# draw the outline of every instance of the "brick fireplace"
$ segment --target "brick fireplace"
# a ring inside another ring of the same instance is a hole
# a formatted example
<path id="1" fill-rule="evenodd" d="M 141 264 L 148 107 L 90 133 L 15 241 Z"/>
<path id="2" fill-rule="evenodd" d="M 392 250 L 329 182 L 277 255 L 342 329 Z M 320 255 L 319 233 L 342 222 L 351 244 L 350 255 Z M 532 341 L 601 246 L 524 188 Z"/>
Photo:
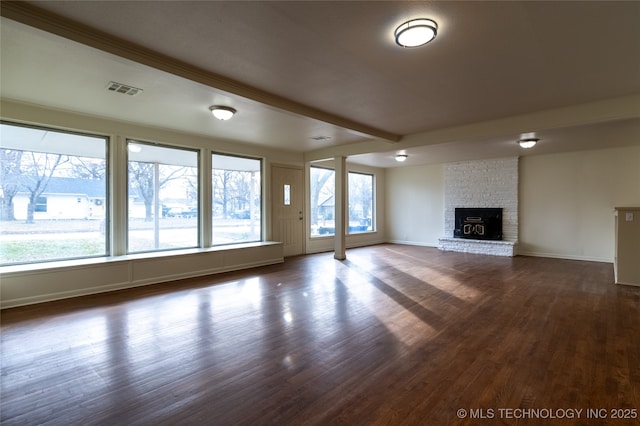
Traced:
<path id="1" fill-rule="evenodd" d="M 439 248 L 444 251 L 453 251 L 504 256 L 515 256 L 518 236 L 518 157 L 473 161 L 448 164 L 445 168 L 445 223 L 444 236 L 439 239 Z M 500 220 L 500 231 L 495 231 L 497 216 Z M 468 213 L 456 215 L 456 211 Z"/>
<path id="2" fill-rule="evenodd" d="M 502 240 L 502 208 L 455 208 L 454 237 L 459 238 L 482 240 Z"/>

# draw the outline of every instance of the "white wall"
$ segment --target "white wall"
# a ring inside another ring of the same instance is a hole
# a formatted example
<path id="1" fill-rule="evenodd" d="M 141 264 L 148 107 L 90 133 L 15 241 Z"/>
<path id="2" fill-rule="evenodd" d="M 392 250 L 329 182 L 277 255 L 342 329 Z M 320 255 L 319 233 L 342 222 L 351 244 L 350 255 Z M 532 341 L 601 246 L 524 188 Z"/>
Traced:
<path id="1" fill-rule="evenodd" d="M 612 262 L 614 257 L 614 206 L 640 206 L 640 146 L 620 148 L 526 157 L 521 158 L 520 169 L 520 238 L 519 253 L 539 256 Z"/>
<path id="2" fill-rule="evenodd" d="M 613 262 L 614 252 L 614 206 L 640 206 L 640 146 L 627 147 L 547 155 L 520 157 L 519 162 L 519 185 L 518 254 L 546 257 Z M 387 236 L 389 242 L 433 246 L 437 246 L 444 229 L 444 170 L 447 165 L 428 165 L 424 166 L 387 169 L 386 175 L 386 194 Z"/>
<path id="3" fill-rule="evenodd" d="M 428 166 L 400 167 L 387 169 L 385 194 L 386 200 L 385 207 L 387 218 L 387 241 L 395 243 L 430 246 L 437 247 L 444 228 L 444 165 L 426 165 Z"/>

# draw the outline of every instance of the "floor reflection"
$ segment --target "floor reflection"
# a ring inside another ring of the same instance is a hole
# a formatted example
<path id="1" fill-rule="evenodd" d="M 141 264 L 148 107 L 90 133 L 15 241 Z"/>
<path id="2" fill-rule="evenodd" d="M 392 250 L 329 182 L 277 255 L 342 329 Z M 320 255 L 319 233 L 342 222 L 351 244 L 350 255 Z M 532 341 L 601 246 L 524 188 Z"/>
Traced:
<path id="1" fill-rule="evenodd" d="M 432 354 L 447 322 L 453 322 L 476 301 L 471 275 L 445 263 L 439 269 L 425 262 L 418 265 L 414 258 L 396 256 L 395 263 L 385 259 L 383 250 L 352 253 L 346 261 L 336 261 L 330 254 L 295 260 L 296 268 L 283 265 L 217 276 L 137 290 L 136 297 L 128 299 L 125 292 L 101 305 L 78 308 L 70 314 L 53 316 L 12 335 L 10 327 L 2 336 L 2 375 L 2 396 L 9 401 L 29 408 L 31 423 L 38 424 L 59 417 L 74 423 L 135 424 L 173 423 L 187 419 L 194 424 L 229 424 L 224 420 L 233 419 L 233 424 L 255 424 L 256 413 L 271 412 L 270 422 L 278 423 L 278 413 L 294 414 L 324 404 L 329 408 L 362 391 L 374 399 L 380 378 L 401 372 L 414 381 L 411 386 L 423 386 L 425 377 L 414 377 L 411 369 L 421 365 L 426 357 Z M 39 397 L 40 406 L 20 396 L 26 393 Z M 47 404 L 62 406 L 60 413 L 52 413 Z M 452 334 L 475 332 L 467 327 Z M 447 282 L 442 267 L 452 271 Z"/>

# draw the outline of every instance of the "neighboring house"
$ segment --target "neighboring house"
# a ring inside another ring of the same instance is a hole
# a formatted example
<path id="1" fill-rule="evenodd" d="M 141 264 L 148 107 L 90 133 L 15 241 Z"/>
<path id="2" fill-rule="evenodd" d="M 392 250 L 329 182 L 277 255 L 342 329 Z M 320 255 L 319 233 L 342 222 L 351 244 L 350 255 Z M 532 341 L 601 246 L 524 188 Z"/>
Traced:
<path id="1" fill-rule="evenodd" d="M 318 222 L 316 226 L 317 231 L 313 235 L 331 235 L 335 233 L 335 224 L 334 220 L 335 204 L 335 200 L 333 195 L 330 195 L 318 205 Z M 352 222 L 350 221 L 348 225 L 348 232 L 352 233 L 355 232 L 361 232 L 371 230 L 372 221 L 369 217 L 364 219 L 358 220 Z"/>
<path id="2" fill-rule="evenodd" d="M 106 184 L 105 180 L 93 180 L 78 178 L 52 177 L 44 190 L 37 199 L 34 214 L 34 219 L 57 219 L 102 219 L 105 215 L 105 204 Z M 14 215 L 17 220 L 26 220 L 30 193 L 23 188 L 16 195 L 13 200 L 14 206 Z"/>
<path id="3" fill-rule="evenodd" d="M 333 221 L 333 217 L 335 209 L 334 195 L 331 195 L 323 201 L 318 204 L 318 220 L 329 220 Z"/>

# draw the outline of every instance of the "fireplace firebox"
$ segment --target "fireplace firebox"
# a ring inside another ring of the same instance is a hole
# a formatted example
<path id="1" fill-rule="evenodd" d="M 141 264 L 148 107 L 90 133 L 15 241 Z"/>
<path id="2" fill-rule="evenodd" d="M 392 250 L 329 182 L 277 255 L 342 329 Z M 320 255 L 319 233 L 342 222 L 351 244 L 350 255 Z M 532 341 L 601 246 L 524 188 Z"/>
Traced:
<path id="1" fill-rule="evenodd" d="M 502 240 L 502 208 L 455 208 L 455 220 L 454 237 L 461 238 L 487 240 Z"/>

